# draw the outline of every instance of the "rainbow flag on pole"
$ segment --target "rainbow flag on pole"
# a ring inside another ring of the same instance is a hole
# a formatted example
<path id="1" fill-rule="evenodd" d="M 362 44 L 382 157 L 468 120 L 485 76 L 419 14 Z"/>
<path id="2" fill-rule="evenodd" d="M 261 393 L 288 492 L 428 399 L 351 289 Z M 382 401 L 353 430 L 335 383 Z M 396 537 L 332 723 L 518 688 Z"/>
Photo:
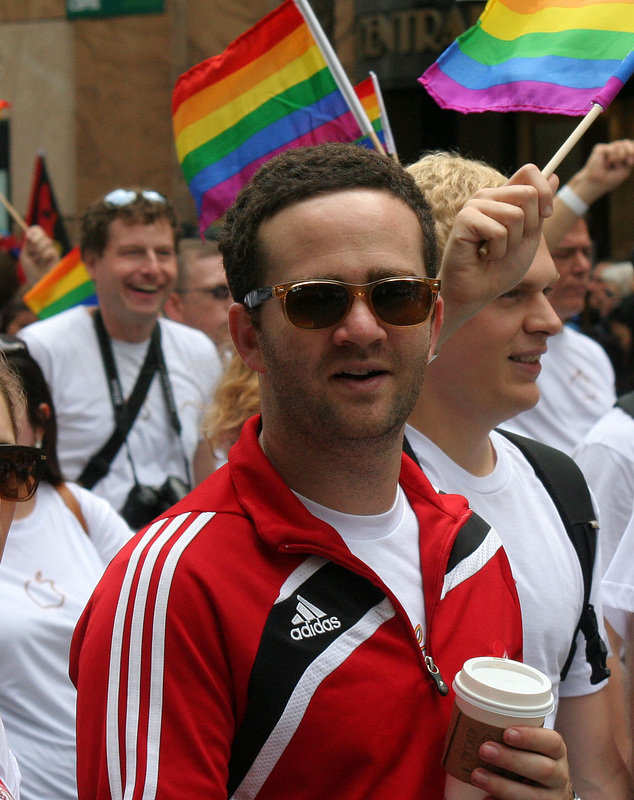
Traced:
<path id="1" fill-rule="evenodd" d="M 489 0 L 477 23 L 459 37 L 424 74 L 419 80 L 440 106 L 465 113 L 489 111 L 528 111 L 576 116 L 587 114 L 594 102 L 606 107 L 634 70 L 634 2 L 606 0 Z"/>
<path id="2" fill-rule="evenodd" d="M 41 319 L 48 318 L 77 305 L 97 305 L 97 299 L 94 284 L 87 271 L 80 254 L 79 248 L 75 247 L 24 295 L 24 301 L 33 312 Z"/>
<path id="3" fill-rule="evenodd" d="M 379 102 L 373 81 L 371 76 L 366 79 L 354 87 L 355 91 L 363 106 L 381 143 L 385 146 L 385 138 L 381 116 Z M 366 137 L 361 137 L 355 141 L 372 147 Z"/>
<path id="4" fill-rule="evenodd" d="M 361 102 L 376 133 L 379 140 L 389 155 L 395 153 L 394 143 L 386 114 L 384 109 L 376 76 L 372 73 L 369 77 L 354 87 L 355 91 Z M 371 149 L 373 144 L 366 135 L 355 141 Z"/>
<path id="5" fill-rule="evenodd" d="M 201 232 L 224 213 L 243 186 L 264 162 L 286 149 L 329 141 L 353 142 L 362 137 L 362 132 L 302 14 L 292 0 L 286 1 L 235 40 L 222 54 L 209 58 L 180 77 L 174 89 L 172 107 L 177 155 L 196 205 Z"/>

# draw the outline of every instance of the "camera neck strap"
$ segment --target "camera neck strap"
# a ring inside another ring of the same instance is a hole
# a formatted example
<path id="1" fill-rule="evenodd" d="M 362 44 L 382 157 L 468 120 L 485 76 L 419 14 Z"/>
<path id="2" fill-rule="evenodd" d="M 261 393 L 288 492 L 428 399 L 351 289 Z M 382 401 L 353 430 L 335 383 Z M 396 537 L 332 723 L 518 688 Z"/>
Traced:
<path id="1" fill-rule="evenodd" d="M 171 425 L 177 434 L 182 452 L 181 431 L 181 424 L 177 413 L 175 401 L 161 346 L 161 333 L 158 321 L 154 327 L 144 361 L 128 401 L 124 399 L 110 339 L 106 329 L 99 308 L 93 314 L 94 323 L 115 417 L 115 430 L 99 451 L 92 456 L 78 479 L 78 483 L 86 488 L 90 489 L 109 472 L 111 463 L 125 441 L 144 401 L 155 373 L 159 372 L 164 396 Z M 188 482 L 191 484 L 188 462 L 183 451 Z M 128 450 L 135 482 L 137 482 L 133 463 Z"/>

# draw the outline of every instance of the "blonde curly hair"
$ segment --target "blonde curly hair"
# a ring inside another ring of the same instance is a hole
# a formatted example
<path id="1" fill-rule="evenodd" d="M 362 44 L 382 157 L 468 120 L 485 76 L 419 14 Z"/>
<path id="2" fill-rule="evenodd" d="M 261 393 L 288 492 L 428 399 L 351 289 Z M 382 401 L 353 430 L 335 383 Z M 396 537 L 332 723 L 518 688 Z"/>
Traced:
<path id="1" fill-rule="evenodd" d="M 260 401 L 258 375 L 245 364 L 237 353 L 234 353 L 227 369 L 221 379 L 212 402 L 203 419 L 202 430 L 209 445 L 214 453 L 226 453 L 239 437 L 242 426 L 247 419 L 260 411 Z"/>
<path id="2" fill-rule="evenodd" d="M 480 189 L 486 187 L 498 187 L 504 184 L 507 180 L 503 174 L 483 161 L 467 159 L 454 152 L 440 151 L 431 151 L 405 169 L 413 176 L 432 208 L 435 222 L 439 253 L 443 252 L 456 216 L 468 200 Z"/>

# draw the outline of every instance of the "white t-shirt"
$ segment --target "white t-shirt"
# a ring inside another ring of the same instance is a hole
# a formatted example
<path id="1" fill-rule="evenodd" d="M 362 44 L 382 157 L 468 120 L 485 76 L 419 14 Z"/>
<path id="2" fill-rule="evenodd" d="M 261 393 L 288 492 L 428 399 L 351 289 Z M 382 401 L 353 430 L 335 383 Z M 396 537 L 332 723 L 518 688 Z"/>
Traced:
<path id="1" fill-rule="evenodd" d="M 565 325 L 561 332 L 549 339 L 547 353 L 541 357 L 542 370 L 537 381 L 541 396 L 536 406 L 503 423 L 500 427 L 532 438 L 571 454 L 594 423 L 612 407 L 616 399 L 614 370 L 604 349 L 593 340 Z"/>
<path id="2" fill-rule="evenodd" d="M 525 662 L 541 670 L 552 680 L 556 704 L 560 696 L 581 696 L 597 691 L 603 684 L 592 686 L 590 680 L 591 670 L 585 659 L 585 644 L 581 633 L 574 659 L 565 682 L 560 682 L 560 673 L 568 655 L 572 639 L 583 606 L 583 579 L 580 563 L 550 496 L 528 462 L 518 449 L 494 430 L 490 436 L 497 456 L 495 468 L 488 476 L 478 477 L 461 468 L 433 443 L 419 432 L 407 424 L 405 433 L 426 475 L 433 485 L 444 491 L 464 495 L 473 510 L 496 529 L 507 553 L 516 582 L 522 613 Z M 597 559 L 591 599 L 601 620 L 600 581 L 600 566 Z M 552 728 L 557 707 L 545 723 Z"/>
<path id="3" fill-rule="evenodd" d="M 634 503 L 634 419 L 620 408 L 613 408 L 593 426 L 573 454 L 596 498 L 601 519 L 601 557 L 604 570 L 609 567 L 624 531 L 629 523 Z"/>
<path id="4" fill-rule="evenodd" d="M 4 721 L 9 745 L 16 756 L 22 773 L 21 800 L 73 800 L 76 796 L 75 759 L 75 690 L 68 676 L 68 662 L 71 637 L 79 616 L 109 561 L 133 533 L 106 501 L 73 484 L 67 484 L 77 499 L 90 533 L 89 537 L 56 490 L 43 482 L 37 491 L 34 509 L 26 518 L 14 520 L 7 540 L 0 571 L 0 650 L 2 657 L 0 676 L 0 715 Z"/>
<path id="5" fill-rule="evenodd" d="M 402 605 L 411 621 L 423 653 L 426 634 L 426 623 L 422 574 L 420 560 L 419 527 L 417 517 L 399 484 L 395 501 L 390 511 L 376 515 L 352 515 L 330 509 L 298 494 L 300 500 L 313 515 L 335 528 L 353 554 L 371 568 L 383 581 Z"/>
<path id="6" fill-rule="evenodd" d="M 8 747 L 6 736 L 2 720 L 0 720 L 0 800 L 20 800 L 20 771 L 16 760 L 13 754 Z"/>
<path id="7" fill-rule="evenodd" d="M 628 617 L 634 613 L 634 513 L 622 536 L 611 563 L 606 571 L 603 582 L 603 600 L 605 616 L 615 630 L 622 638 L 627 639 L 628 627 Z"/>
<path id="8" fill-rule="evenodd" d="M 193 456 L 201 437 L 200 424 L 204 412 L 211 400 L 221 373 L 221 365 L 215 346 L 202 332 L 161 317 L 161 343 L 182 428 L 182 447 L 170 423 L 159 374 L 155 374 L 148 393 L 125 443 L 114 458 L 109 473 L 95 485 L 94 491 L 120 510 L 134 482 L 127 449 L 131 455 L 138 480 L 143 485 L 160 486 L 169 474 L 186 480 L 183 447 L 191 468 Z M 56 411 L 59 431 L 59 456 L 63 474 L 76 481 L 91 456 L 108 440 L 114 428 L 114 414 L 92 317 L 87 308 L 81 306 L 29 326 L 19 332 L 42 370 L 51 390 Z M 124 396 L 129 397 L 145 357 L 149 342 L 133 343 L 111 340 L 115 360 Z"/>

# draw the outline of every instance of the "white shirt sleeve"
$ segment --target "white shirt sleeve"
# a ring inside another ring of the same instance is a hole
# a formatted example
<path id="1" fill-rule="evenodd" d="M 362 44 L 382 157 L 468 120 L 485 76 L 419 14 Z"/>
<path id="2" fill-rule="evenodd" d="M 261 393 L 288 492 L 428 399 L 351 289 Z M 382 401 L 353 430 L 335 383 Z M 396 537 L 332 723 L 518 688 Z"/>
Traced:
<path id="1" fill-rule="evenodd" d="M 78 501 L 86 522 L 91 540 L 105 567 L 122 547 L 134 534 L 125 521 L 106 500 L 83 488 L 73 483 L 67 483 L 68 488 L 72 491 Z"/>
<path id="2" fill-rule="evenodd" d="M 628 616 L 634 614 L 634 517 L 632 517 L 623 535 L 613 558 L 605 574 L 602 586 L 603 592 L 603 603 L 605 616 L 615 630 L 622 638 L 626 638 Z"/>

